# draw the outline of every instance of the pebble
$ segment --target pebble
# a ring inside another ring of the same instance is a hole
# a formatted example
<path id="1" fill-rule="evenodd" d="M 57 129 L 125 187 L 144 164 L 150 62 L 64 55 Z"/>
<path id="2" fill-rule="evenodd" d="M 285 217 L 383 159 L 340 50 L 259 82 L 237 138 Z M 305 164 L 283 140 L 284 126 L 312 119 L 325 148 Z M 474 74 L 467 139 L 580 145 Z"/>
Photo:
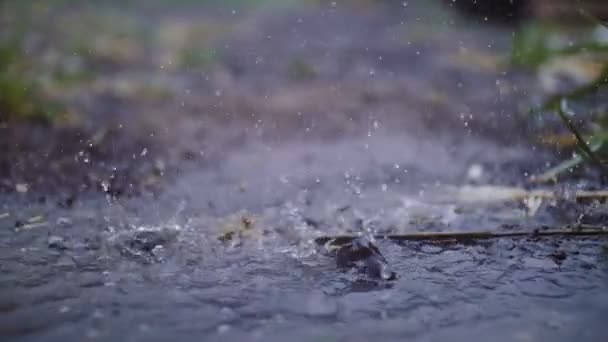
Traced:
<path id="1" fill-rule="evenodd" d="M 362 237 L 354 240 L 350 243 L 343 246 L 338 250 L 336 257 L 337 266 L 343 268 L 355 268 L 373 278 L 385 280 L 393 280 L 397 278 L 397 274 L 390 269 L 387 261 L 378 248 L 368 239 Z"/>
<path id="2" fill-rule="evenodd" d="M 54 235 L 48 237 L 47 244 L 48 248 L 60 250 L 67 250 L 68 248 L 65 239 L 62 237 Z"/>
<path id="3" fill-rule="evenodd" d="M 28 185 L 24 183 L 18 183 L 20 184 L 15 184 L 15 190 L 19 193 L 27 193 L 29 189 Z"/>
<path id="4" fill-rule="evenodd" d="M 166 229 L 162 229 L 160 230 L 145 230 L 136 232 L 133 236 L 127 239 L 127 244 L 132 248 L 139 250 L 148 252 L 152 252 L 157 246 L 161 246 L 167 244 L 175 239 L 177 232 L 172 230 Z"/>

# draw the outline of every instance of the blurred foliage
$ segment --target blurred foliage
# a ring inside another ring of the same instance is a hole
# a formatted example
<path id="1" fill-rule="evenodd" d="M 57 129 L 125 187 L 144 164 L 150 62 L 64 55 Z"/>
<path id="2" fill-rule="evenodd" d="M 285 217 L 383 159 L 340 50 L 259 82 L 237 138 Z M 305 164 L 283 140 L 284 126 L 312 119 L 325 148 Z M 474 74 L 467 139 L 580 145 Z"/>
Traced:
<path id="1" fill-rule="evenodd" d="M 78 119 L 74 116 L 66 115 L 72 99 L 80 99 L 82 94 L 93 97 L 96 92 L 104 92 L 138 101 L 146 101 L 142 93 L 164 99 L 170 91 L 170 85 L 149 86 L 150 79 L 161 80 L 162 74 L 193 69 L 205 71 L 221 63 L 222 51 L 217 48 L 217 41 L 235 28 L 229 17 L 218 19 L 218 15 L 240 15 L 251 10 L 300 6 L 335 6 L 334 2 L 323 0 L 108 0 L 104 1 L 86 0 L 0 0 L 0 121 L 25 120 L 40 120 L 46 122 L 57 122 L 57 118 Z M 314 76 L 314 70 L 304 62 L 296 61 L 288 67 L 288 73 L 296 79 L 307 79 Z M 192 10 L 201 10 L 196 20 L 181 14 Z M 170 10 L 178 15 L 164 19 L 156 14 Z"/>
<path id="2" fill-rule="evenodd" d="M 591 25 L 572 27 L 565 27 L 554 23 L 532 22 L 525 25 L 514 35 L 511 58 L 513 64 L 535 69 L 539 74 L 540 78 L 545 80 L 545 91 L 551 93 L 537 112 L 556 114 L 574 138 L 576 153 L 569 159 L 552 168 L 536 178 L 537 181 L 555 180 L 560 174 L 567 172 L 587 161 L 599 170 L 603 176 L 607 176 L 608 146 L 608 120 L 606 120 L 606 108 L 592 100 L 606 94 L 608 83 L 608 28 L 599 22 L 591 19 Z M 563 78 L 571 78 L 570 87 L 566 91 L 555 85 Z"/>
<path id="3" fill-rule="evenodd" d="M 41 84 L 37 78 L 30 57 L 25 51 L 23 45 L 26 41 L 27 30 L 33 18 L 33 11 L 37 11 L 37 8 L 17 4 L 13 7 L 8 7 L 13 1 L 8 1 L 0 4 L 2 33 L 0 35 L 0 121 L 4 121 L 18 119 L 39 120 L 47 122 L 59 111 L 58 105 L 45 96 Z"/>
<path id="4" fill-rule="evenodd" d="M 194 68 L 207 69 L 217 61 L 218 56 L 216 50 L 211 48 L 201 48 L 197 49 L 186 49 L 182 50 L 179 60 L 179 66 L 186 68 Z"/>
<path id="5" fill-rule="evenodd" d="M 547 62 L 551 59 L 560 57 L 585 53 L 608 53 L 608 42 L 596 40 L 593 34 L 591 34 L 587 28 L 578 34 L 579 40 L 565 35 L 561 27 L 554 23 L 542 22 L 531 22 L 526 24 L 514 35 L 512 53 L 511 58 L 513 63 L 517 65 L 537 67 Z M 576 35 L 579 32 L 572 32 Z"/>
<path id="6" fill-rule="evenodd" d="M 296 58 L 290 62 L 287 66 L 286 70 L 288 77 L 296 81 L 305 81 L 310 80 L 316 77 L 316 72 L 311 64 L 300 58 Z"/>
<path id="7" fill-rule="evenodd" d="M 120 70 L 142 71 L 148 68 L 170 72 L 177 69 L 207 69 L 219 62 L 220 54 L 214 47 L 213 42 L 231 29 L 224 21 L 215 20 L 211 14 L 201 21 L 177 20 L 155 22 L 147 20 L 147 15 L 159 11 L 187 9 L 194 6 L 203 9 L 230 10 L 234 14 L 245 10 L 316 4 L 318 0 L 110 0 L 102 2 L 91 0 L 48 0 L 44 1 L 0 0 L 0 121 L 35 120 L 54 123 L 66 110 L 66 99 L 74 94 L 73 90 L 90 93 L 96 91 L 111 91 L 120 96 L 131 96 L 140 92 L 126 91 L 122 83 L 129 82 L 129 89 L 148 89 L 146 78 L 130 74 L 130 81 L 115 77 L 104 85 L 95 87 L 91 82 Z"/>

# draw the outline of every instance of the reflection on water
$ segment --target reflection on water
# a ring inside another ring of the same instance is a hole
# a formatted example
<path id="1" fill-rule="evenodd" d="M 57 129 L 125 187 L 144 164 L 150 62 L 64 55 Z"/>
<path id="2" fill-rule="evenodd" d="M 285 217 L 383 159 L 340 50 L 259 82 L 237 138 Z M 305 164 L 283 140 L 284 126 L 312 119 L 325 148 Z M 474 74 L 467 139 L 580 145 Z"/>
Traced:
<path id="1" fill-rule="evenodd" d="M 565 341 L 576 335 L 592 341 L 603 328 L 595 317 L 602 317 L 608 306 L 608 269 L 603 240 L 589 239 L 564 240 L 506 239 L 470 245 L 431 245 L 419 242 L 397 244 L 385 241 L 378 242 L 379 247 L 400 278 L 391 282 L 362 280 L 356 273 L 345 272 L 336 266 L 334 258 L 323 252 L 311 253 L 310 237 L 317 236 L 313 228 L 306 234 L 294 218 L 294 208 L 285 207 L 283 221 L 265 221 L 268 231 L 266 235 L 245 240 L 237 247 L 219 241 L 207 227 L 187 223 L 168 234 L 166 228 L 125 228 L 119 232 L 105 232 L 93 237 L 97 228 L 86 226 L 86 220 L 75 220 L 72 226 L 62 228 L 65 248 L 52 248 L 39 232 L 23 231 L 17 234 L 3 226 L 2 241 L 1 264 L 0 329 L 1 335 L 39 340 L 85 337 L 107 340 L 127 337 L 134 340 L 203 337 L 236 340 L 257 338 L 278 341 L 291 336 L 299 340 L 329 339 L 366 340 L 373 337 L 394 340 L 407 336 L 423 341 L 455 336 L 503 337 L 505 341 L 527 339 L 538 341 L 548 338 Z M 299 241 L 285 230 L 298 230 Z M 555 252 L 562 252 L 566 257 L 554 258 Z M 154 240 L 154 248 L 145 244 Z"/>

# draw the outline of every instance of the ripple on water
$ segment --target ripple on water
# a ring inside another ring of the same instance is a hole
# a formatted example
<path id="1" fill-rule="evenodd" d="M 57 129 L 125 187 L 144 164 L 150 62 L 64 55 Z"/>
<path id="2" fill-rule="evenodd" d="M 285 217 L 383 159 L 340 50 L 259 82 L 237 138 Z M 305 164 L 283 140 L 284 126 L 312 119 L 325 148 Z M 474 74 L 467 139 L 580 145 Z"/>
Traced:
<path id="1" fill-rule="evenodd" d="M 295 294 L 289 295 L 281 301 L 281 305 L 285 311 L 298 315 L 321 318 L 330 318 L 334 317 L 338 314 L 339 306 L 336 299 L 326 295 L 320 291 L 314 291 L 308 294 Z"/>
<path id="2" fill-rule="evenodd" d="M 223 340 L 244 340 L 257 334 L 261 339 L 280 331 L 286 331 L 278 341 L 296 335 L 310 341 L 308 330 L 331 333 L 350 341 L 410 336 L 416 339 L 447 329 L 472 329 L 481 323 L 504 319 L 529 320 L 548 329 L 560 324 L 575 325 L 559 314 L 563 308 L 600 313 L 602 305 L 591 306 L 580 300 L 594 296 L 593 303 L 606 303 L 606 273 L 598 260 L 601 243 L 577 242 L 563 243 L 559 246 L 541 241 L 509 240 L 481 245 L 426 245 L 418 243 L 395 244 L 387 241 L 378 241 L 379 247 L 400 278 L 396 281 L 382 284 L 361 282 L 351 274 L 339 272 L 332 257 L 325 254 L 298 253 L 308 251 L 309 245 L 298 245 L 296 240 L 275 238 L 260 245 L 246 243 L 235 249 L 228 249 L 199 229 L 185 229 L 176 238 L 166 239 L 163 259 L 150 263 L 136 263 L 130 255 L 118 252 L 123 247 L 148 253 L 155 249 L 157 234 L 126 234 L 108 242 L 109 249 L 53 251 L 38 249 L 3 257 L 2 289 L 17 284 L 14 300 L 0 297 L 0 333 L 13 334 L 32 333 L 48 337 L 50 330 L 62 331 L 67 336 L 75 336 L 68 323 L 77 323 L 83 337 L 88 333 L 100 337 L 132 336 L 135 341 L 152 337 L 218 335 Z M 566 252 L 567 258 L 559 266 L 550 256 L 558 248 Z M 548 320 L 541 317 L 552 310 L 559 312 Z M 591 268 L 582 267 L 584 263 L 596 265 Z"/>
<path id="3" fill-rule="evenodd" d="M 540 298 L 546 298 L 561 299 L 570 297 L 574 295 L 574 290 L 566 288 L 558 284 L 555 280 L 550 277 L 534 275 L 536 276 L 530 276 L 520 279 L 518 283 L 518 287 L 521 293 L 525 296 Z"/>

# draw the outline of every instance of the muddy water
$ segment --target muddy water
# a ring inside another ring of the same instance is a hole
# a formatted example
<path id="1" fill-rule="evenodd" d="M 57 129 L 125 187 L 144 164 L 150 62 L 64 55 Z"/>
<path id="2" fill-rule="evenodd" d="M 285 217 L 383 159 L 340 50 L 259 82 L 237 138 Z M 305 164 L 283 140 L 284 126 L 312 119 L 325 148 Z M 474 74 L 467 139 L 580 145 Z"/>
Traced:
<path id="1" fill-rule="evenodd" d="M 37 204 L 6 207 L 11 216 L 2 220 L 0 332 L 11 341 L 74 340 L 152 340 L 183 339 L 234 340 L 365 341 L 370 339 L 431 341 L 488 338 L 504 341 L 582 340 L 599 342 L 606 331 L 602 318 L 608 313 L 608 260 L 603 239 L 545 240 L 501 240 L 468 245 L 397 244 L 383 241 L 377 243 L 400 278 L 390 282 L 364 282 L 355 274 L 338 270 L 332 257 L 310 242 L 314 237 L 327 232 L 399 231 L 492 228 L 509 221 L 504 214 L 514 211 L 510 207 L 479 210 L 475 212 L 454 213 L 453 203 L 435 202 L 423 193 L 447 187 L 451 180 L 438 168 L 435 174 L 419 163 L 418 175 L 406 157 L 383 160 L 382 150 L 390 155 L 387 144 L 400 144 L 399 138 L 373 140 L 364 154 L 353 141 L 321 148 L 284 145 L 269 152 L 233 152 L 213 168 L 188 172 L 160 197 L 124 200 L 82 199 L 70 210 Z M 241 228 L 241 214 L 253 219 L 253 228 L 227 242 L 218 241 L 224 232 Z M 15 217 L 28 217 L 43 213 L 49 224 L 41 227 L 14 227 Z M 522 221 L 531 225 L 559 222 L 549 214 Z M 336 165 L 328 160 L 339 155 L 343 159 Z M 258 172 L 241 172 L 247 166 Z M 411 171 L 398 171 L 396 164 Z"/>
<path id="2" fill-rule="evenodd" d="M 555 160 L 528 141 L 514 116 L 526 82 L 518 82 L 516 72 L 482 70 L 466 60 L 489 58 L 510 33 L 481 30 L 461 31 L 443 16 L 439 30 L 422 38 L 417 14 L 353 13 L 333 10 L 305 11 L 251 19 L 220 44 L 225 61 L 205 84 L 198 73 L 179 75 L 177 103 L 143 108 L 150 121 L 166 130 L 170 147 L 203 156 L 194 163 L 180 164 L 159 193 L 113 199 L 97 193 L 80 195 L 69 209 L 56 205 L 65 195 L 57 192 L 41 202 L 36 193 L 0 195 L 0 329 L 1 340 L 28 341 L 155 341 L 178 340 L 363 341 L 371 340 L 464 341 L 483 339 L 502 341 L 602 341 L 608 330 L 604 323 L 608 308 L 608 264 L 605 239 L 539 240 L 502 240 L 466 245 L 396 244 L 380 240 L 377 244 L 400 278 L 394 282 L 364 282 L 355 274 L 338 270 L 334 259 L 311 242 L 314 237 L 330 233 L 394 232 L 505 229 L 515 226 L 561 225 L 570 221 L 558 206 L 545 205 L 532 217 L 518 204 L 464 206 L 448 194 L 465 184 L 520 185 L 528 174 Z M 320 76 L 311 82 L 286 80 L 283 68 L 303 53 Z M 468 175 L 473 164 L 484 170 L 474 181 Z M 217 238 L 236 231 L 232 241 L 222 242 Z M 243 230 L 243 215 L 254 223 Z M 41 222 L 26 221 L 42 214 Z"/>
<path id="3" fill-rule="evenodd" d="M 358 281 L 354 275 L 337 271 L 333 258 L 312 251 L 309 247 L 270 233 L 261 240 L 247 241 L 240 247 L 224 247 L 207 233 L 205 227 L 184 225 L 169 228 L 179 230 L 177 239 L 152 252 L 126 253 L 129 248 L 105 227 L 91 227 L 90 220 L 75 220 L 72 227 L 57 228 L 54 232 L 64 237 L 64 242 L 54 245 L 40 232 L 15 233 L 3 226 L 1 333 L 8 340 L 34 341 L 95 339 L 102 340 L 165 340 L 170 338 L 232 340 L 343 340 L 364 341 L 373 338 L 400 340 L 405 337 L 417 340 L 469 340 L 473 338 L 490 338 L 506 341 L 553 339 L 566 342 L 575 337 L 584 341 L 599 341 L 606 332 L 603 319 L 608 306 L 606 254 L 601 250 L 605 241 L 588 240 L 562 241 L 517 241 L 507 240 L 472 246 L 458 245 L 443 247 L 419 244 L 398 245 L 382 242 L 378 244 L 401 278 L 391 283 L 369 283 Z M 564 251 L 567 259 L 557 261 L 552 256 L 557 250 Z"/>

